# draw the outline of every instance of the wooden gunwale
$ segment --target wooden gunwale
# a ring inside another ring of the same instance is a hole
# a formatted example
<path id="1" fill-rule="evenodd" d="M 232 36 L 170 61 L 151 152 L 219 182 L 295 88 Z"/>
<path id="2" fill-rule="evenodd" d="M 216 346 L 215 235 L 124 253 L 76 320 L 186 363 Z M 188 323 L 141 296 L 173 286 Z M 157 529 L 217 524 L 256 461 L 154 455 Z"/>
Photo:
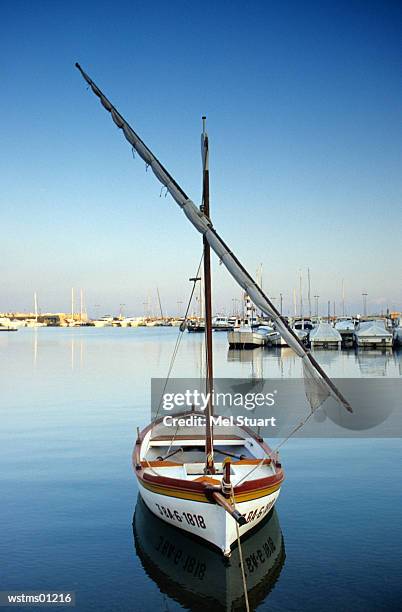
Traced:
<path id="1" fill-rule="evenodd" d="M 141 461 L 140 456 L 141 446 L 145 437 L 154 424 L 151 423 L 141 431 L 135 445 L 132 456 L 134 471 L 141 485 L 152 491 L 163 495 L 210 503 L 216 503 L 211 498 L 211 490 L 221 491 L 221 486 L 212 484 L 203 480 L 187 480 L 144 472 L 149 467 L 156 467 L 155 462 Z M 279 488 L 284 479 L 284 473 L 280 464 L 276 464 L 276 473 L 271 476 L 245 481 L 239 486 L 234 486 L 235 501 L 244 501 L 265 496 Z M 271 450 L 261 437 L 247 427 L 239 427 L 257 442 L 267 455 L 271 454 Z M 257 459 L 254 464 L 254 460 L 241 460 L 233 463 L 241 464 L 258 465 L 261 461 Z M 232 439 L 236 437 L 228 435 L 221 438 Z M 156 420 L 155 425 L 162 422 L 163 418 Z M 175 462 L 169 462 L 174 465 L 182 465 Z M 165 461 L 157 462 L 167 465 Z M 191 439 L 196 437 L 190 435 Z"/>

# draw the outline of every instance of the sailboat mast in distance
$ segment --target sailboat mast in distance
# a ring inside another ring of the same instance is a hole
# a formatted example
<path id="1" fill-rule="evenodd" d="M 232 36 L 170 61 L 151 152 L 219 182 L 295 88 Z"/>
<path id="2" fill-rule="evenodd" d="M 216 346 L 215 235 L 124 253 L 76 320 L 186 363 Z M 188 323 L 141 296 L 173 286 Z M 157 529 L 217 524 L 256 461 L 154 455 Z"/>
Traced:
<path id="1" fill-rule="evenodd" d="M 212 401 L 213 389 L 213 365 L 212 342 L 212 310 L 211 285 L 210 246 L 204 235 L 203 237 L 203 244 L 204 254 L 203 258 L 204 276 L 205 325 L 206 343 L 206 359 L 207 363 L 206 374 L 206 389 L 208 400 L 206 420 L 206 458 L 205 473 L 210 474 L 214 473 L 213 440 L 213 427 L 211 417 L 213 413 L 213 405 Z M 202 141 L 203 185 L 201 211 L 208 219 L 210 216 L 209 187 L 209 159 L 208 136 L 206 132 L 206 116 L 202 117 L 203 122 Z"/>
<path id="2" fill-rule="evenodd" d="M 303 302 L 302 283 L 302 271 L 300 268 L 299 284 L 300 282 L 300 296 L 299 294 L 300 302 L 300 317 L 303 318 Z"/>
<path id="3" fill-rule="evenodd" d="M 344 283 L 344 279 L 342 279 L 342 316 L 345 316 L 345 294 Z"/>
<path id="4" fill-rule="evenodd" d="M 161 302 L 160 295 L 158 287 L 157 288 L 157 294 L 159 307 L 161 319 L 163 319 L 163 314 Z"/>
<path id="5" fill-rule="evenodd" d="M 38 307 L 37 298 L 37 294 L 38 293 L 34 292 L 34 301 L 35 319 L 36 324 L 38 321 Z"/>

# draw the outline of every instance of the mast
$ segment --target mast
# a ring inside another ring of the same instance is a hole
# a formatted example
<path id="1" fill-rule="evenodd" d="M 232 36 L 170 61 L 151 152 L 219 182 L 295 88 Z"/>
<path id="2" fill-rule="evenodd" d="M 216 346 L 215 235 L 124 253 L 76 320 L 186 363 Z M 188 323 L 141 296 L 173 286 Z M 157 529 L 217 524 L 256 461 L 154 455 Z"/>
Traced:
<path id="1" fill-rule="evenodd" d="M 312 314 L 311 303 L 311 285 L 310 272 L 310 268 L 308 268 L 308 295 L 309 313 L 309 318 L 311 319 Z"/>
<path id="2" fill-rule="evenodd" d="M 213 474 L 215 471 L 214 467 L 213 446 L 213 427 L 212 423 L 213 407 L 212 397 L 213 391 L 213 365 L 212 342 L 212 314 L 211 281 L 210 246 L 205 236 L 203 236 L 203 253 L 204 285 L 205 319 L 206 355 L 206 389 L 208 400 L 206 419 L 206 436 L 205 447 L 206 457 L 205 474 Z M 209 186 L 209 159 L 208 136 L 206 132 L 206 117 L 203 115 L 202 148 L 203 176 L 203 184 L 202 203 L 200 208 L 202 213 L 208 218 L 210 217 Z"/>
<path id="3" fill-rule="evenodd" d="M 74 288 L 72 288 L 71 291 L 71 319 L 74 320 Z"/>
<path id="4" fill-rule="evenodd" d="M 37 294 L 38 293 L 34 292 L 34 301 L 35 317 L 35 321 L 37 324 L 38 320 L 38 309 L 37 298 Z"/>
<path id="5" fill-rule="evenodd" d="M 300 316 L 303 320 L 303 303 L 302 284 L 302 270 L 300 269 L 299 281 L 300 289 L 300 296 L 299 294 L 300 302 Z"/>
<path id="6" fill-rule="evenodd" d="M 161 302 L 160 295 L 158 287 L 157 288 L 157 294 L 159 307 L 161 318 L 162 320 L 163 318 L 163 314 Z"/>
<path id="7" fill-rule="evenodd" d="M 344 283 L 344 279 L 342 279 L 342 316 L 345 316 L 345 294 Z"/>

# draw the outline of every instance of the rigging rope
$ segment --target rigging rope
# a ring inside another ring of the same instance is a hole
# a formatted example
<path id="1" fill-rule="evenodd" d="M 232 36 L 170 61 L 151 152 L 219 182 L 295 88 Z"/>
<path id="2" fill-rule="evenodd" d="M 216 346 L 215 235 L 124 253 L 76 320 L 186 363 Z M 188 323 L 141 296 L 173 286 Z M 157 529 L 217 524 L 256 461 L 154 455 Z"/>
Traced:
<path id="1" fill-rule="evenodd" d="M 313 414 L 313 411 L 311 411 L 304 420 L 299 423 L 298 425 L 293 428 L 287 437 L 283 439 L 269 455 L 272 462 L 274 459 L 274 455 L 278 453 L 279 448 L 293 436 L 299 429 L 303 427 Z M 254 472 L 260 468 L 264 464 L 265 458 L 264 456 L 259 463 L 253 468 L 242 478 L 235 484 L 238 486 L 245 480 Z"/>
<path id="2" fill-rule="evenodd" d="M 159 415 L 162 402 L 170 376 L 174 366 L 174 364 L 181 342 L 185 329 L 185 324 L 187 320 L 189 311 L 193 297 L 196 285 L 196 281 L 194 280 L 192 289 L 187 306 L 185 313 L 183 322 L 180 326 L 178 335 L 170 362 L 168 371 L 160 398 L 156 414 L 152 422 L 151 435 Z M 166 454 L 170 452 L 171 447 L 177 433 L 179 425 L 177 425 L 175 432 L 172 438 Z M 202 254 L 197 270 L 196 274 L 195 279 L 197 279 L 200 272 L 201 267 L 203 260 L 203 254 Z"/>
<path id="3" fill-rule="evenodd" d="M 248 597 L 248 591 L 244 565 L 242 549 L 240 535 L 239 527 L 237 521 L 235 521 L 237 538 L 239 553 L 241 570 L 243 586 L 245 600 L 246 612 L 250 612 L 249 602 Z M 235 503 L 235 499 L 233 485 L 231 482 L 231 501 L 234 508 L 236 507 Z"/>

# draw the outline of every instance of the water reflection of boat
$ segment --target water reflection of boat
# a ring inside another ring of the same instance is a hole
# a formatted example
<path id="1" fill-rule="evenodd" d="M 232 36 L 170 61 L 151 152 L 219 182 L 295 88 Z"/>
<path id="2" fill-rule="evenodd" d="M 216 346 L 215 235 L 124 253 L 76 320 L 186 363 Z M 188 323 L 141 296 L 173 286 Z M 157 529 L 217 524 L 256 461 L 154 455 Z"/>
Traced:
<path id="1" fill-rule="evenodd" d="M 244 595 L 240 564 L 239 549 L 235 548 L 229 561 L 224 559 L 218 551 L 160 520 L 151 513 L 139 495 L 133 520 L 133 530 L 136 551 L 145 571 L 157 585 L 161 592 L 178 601 L 181 605 L 194 611 L 209 609 L 216 611 L 221 610 L 229 611 L 244 610 Z M 278 579 L 285 561 L 285 548 L 277 514 L 275 509 L 246 539 L 242 540 L 242 552 L 247 584 L 250 609 L 255 609 L 268 595 Z"/>
<path id="2" fill-rule="evenodd" d="M 388 375 L 388 369 L 392 361 L 392 348 L 385 348 L 381 350 L 366 349 L 363 353 L 357 350 L 356 352 L 358 365 L 362 375 L 365 377 L 383 377 Z"/>

